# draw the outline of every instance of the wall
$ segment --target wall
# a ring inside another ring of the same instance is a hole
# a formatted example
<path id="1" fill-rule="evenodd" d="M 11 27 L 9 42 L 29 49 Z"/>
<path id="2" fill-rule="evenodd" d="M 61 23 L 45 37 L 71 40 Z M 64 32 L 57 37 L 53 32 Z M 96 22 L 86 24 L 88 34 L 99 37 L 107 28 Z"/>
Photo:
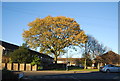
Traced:
<path id="1" fill-rule="evenodd" d="M 37 65 L 32 66 L 31 64 L 27 64 L 21 63 L 23 64 L 15 63 L 2 63 L 2 68 L 6 68 L 8 70 L 21 71 L 37 71 L 38 69 L 37 70 Z"/>

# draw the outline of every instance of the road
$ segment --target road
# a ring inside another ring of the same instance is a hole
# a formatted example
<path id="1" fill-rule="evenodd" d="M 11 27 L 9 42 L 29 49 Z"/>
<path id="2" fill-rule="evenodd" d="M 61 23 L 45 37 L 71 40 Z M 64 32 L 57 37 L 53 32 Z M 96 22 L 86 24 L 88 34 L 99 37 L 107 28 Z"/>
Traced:
<path id="1" fill-rule="evenodd" d="M 29 80 L 30 81 L 120 81 L 120 73 L 108 73 L 94 72 L 81 72 L 67 71 L 36 71 L 32 72 L 33 71 L 29 72 L 24 72 L 24 74 L 26 77 L 25 76 L 25 81 Z"/>

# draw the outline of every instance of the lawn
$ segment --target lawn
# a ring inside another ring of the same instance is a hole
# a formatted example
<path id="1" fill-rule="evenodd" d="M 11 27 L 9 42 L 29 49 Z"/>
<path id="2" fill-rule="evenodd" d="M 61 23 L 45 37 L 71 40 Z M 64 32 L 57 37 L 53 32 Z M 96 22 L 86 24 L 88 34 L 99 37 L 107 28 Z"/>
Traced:
<path id="1" fill-rule="evenodd" d="M 71 70 L 67 70 L 70 71 L 99 71 L 99 69 L 73 69 Z M 53 70 L 48 70 L 51 71 L 67 71 L 64 69 L 55 69 Z"/>
<path id="2" fill-rule="evenodd" d="M 83 69 L 79 67 L 69 67 L 69 71 L 99 71 L 99 69 Z M 50 71 L 66 71 L 66 68 L 62 68 L 58 69 L 54 69 Z"/>
<path id="3" fill-rule="evenodd" d="M 99 71 L 99 69 L 71 69 L 73 70 L 68 70 L 71 71 Z"/>

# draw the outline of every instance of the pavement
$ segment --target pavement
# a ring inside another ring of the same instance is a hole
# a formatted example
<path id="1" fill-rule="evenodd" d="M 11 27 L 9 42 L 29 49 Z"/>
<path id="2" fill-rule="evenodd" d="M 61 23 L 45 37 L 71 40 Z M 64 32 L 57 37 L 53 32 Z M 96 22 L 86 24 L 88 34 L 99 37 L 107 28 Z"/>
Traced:
<path id="1" fill-rule="evenodd" d="M 120 73 L 103 73 L 95 71 L 96 72 L 90 71 L 24 71 L 24 74 L 25 76 L 23 81 L 120 81 Z"/>

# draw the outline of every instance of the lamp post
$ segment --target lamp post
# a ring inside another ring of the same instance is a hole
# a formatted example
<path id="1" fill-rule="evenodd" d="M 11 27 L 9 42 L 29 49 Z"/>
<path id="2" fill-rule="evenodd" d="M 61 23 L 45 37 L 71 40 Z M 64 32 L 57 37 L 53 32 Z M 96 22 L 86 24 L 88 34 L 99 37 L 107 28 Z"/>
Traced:
<path id="1" fill-rule="evenodd" d="M 67 52 L 66 64 L 66 71 L 68 71 L 68 54 Z"/>
<path id="2" fill-rule="evenodd" d="M 86 63 L 87 55 L 86 57 L 87 53 L 87 44 L 86 46 L 87 41 L 85 41 L 85 60 L 84 65 L 84 69 L 86 69 Z"/>

